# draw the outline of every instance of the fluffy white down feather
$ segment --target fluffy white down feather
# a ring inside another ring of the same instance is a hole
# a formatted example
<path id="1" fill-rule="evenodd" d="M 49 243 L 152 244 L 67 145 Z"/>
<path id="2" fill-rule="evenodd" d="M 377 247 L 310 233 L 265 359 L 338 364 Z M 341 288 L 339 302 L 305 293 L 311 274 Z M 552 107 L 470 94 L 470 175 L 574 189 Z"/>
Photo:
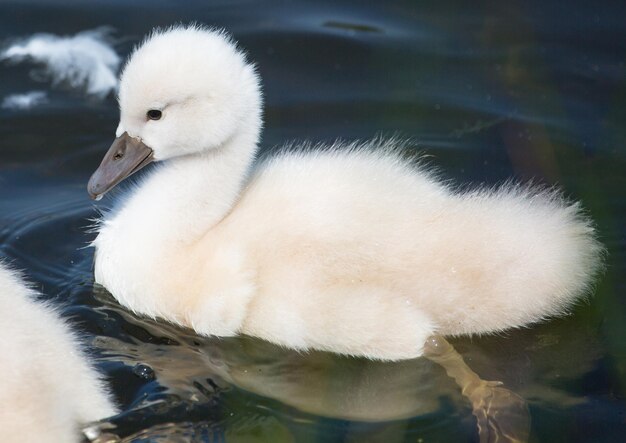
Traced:
<path id="1" fill-rule="evenodd" d="M 117 136 L 125 132 L 147 144 L 163 164 L 128 193 L 115 211 L 104 217 L 96 241 L 95 279 L 133 311 L 195 328 L 202 335 L 248 334 L 296 349 L 317 349 L 389 360 L 420 357 L 426 337 L 434 333 L 448 335 L 489 333 L 526 325 L 563 313 L 587 291 L 601 264 L 602 249 L 579 205 L 564 202 L 557 192 L 510 185 L 491 190 L 455 192 L 430 173 L 400 156 L 401 142 L 379 140 L 357 145 L 336 144 L 326 148 L 284 151 L 252 168 L 261 126 L 261 98 L 258 75 L 225 34 L 198 27 L 176 28 L 154 33 L 133 54 L 122 73 L 120 89 L 121 118 Z M 145 119 L 148 109 L 163 110 L 160 121 Z"/>
<path id="2" fill-rule="evenodd" d="M 99 376 L 80 351 L 78 342 L 68 327 L 51 306 L 33 300 L 36 294 L 24 285 L 18 274 L 0 263 L 0 321 L 3 338 L 0 342 L 0 426 L 3 442 L 82 442 L 79 425 L 114 415 L 116 411 Z"/>

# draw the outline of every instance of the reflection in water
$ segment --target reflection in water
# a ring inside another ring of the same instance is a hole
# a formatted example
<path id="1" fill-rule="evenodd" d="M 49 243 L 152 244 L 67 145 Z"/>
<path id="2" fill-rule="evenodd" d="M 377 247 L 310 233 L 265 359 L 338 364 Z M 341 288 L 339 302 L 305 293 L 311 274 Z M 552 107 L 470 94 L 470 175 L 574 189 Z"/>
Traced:
<path id="1" fill-rule="evenodd" d="M 139 343 L 130 344 L 114 338 L 99 337 L 95 342 L 107 359 L 126 362 L 141 377 L 152 369 L 157 375 L 158 383 L 181 401 L 193 404 L 207 401 L 229 385 L 274 400 L 314 416 L 362 422 L 379 422 L 397 420 L 433 413 L 441 408 L 441 398 L 446 397 L 455 402 L 455 409 L 464 408 L 457 389 L 441 368 L 456 381 L 472 404 L 474 414 L 477 418 L 480 441 L 501 441 L 518 442 L 527 440 L 529 423 L 528 410 L 523 399 L 496 383 L 483 381 L 465 365 L 461 356 L 443 338 L 433 339 L 427 349 L 427 358 L 396 362 L 382 362 L 353 358 L 317 351 L 301 353 L 250 337 L 220 339 L 195 336 L 195 332 L 172 325 L 136 318 L 122 308 L 100 287 L 93 292 L 101 303 L 146 331 L 150 336 L 161 337 L 155 344 Z M 88 428 L 90 438 L 95 442 L 115 441 L 115 434 L 106 428 L 109 422 Z M 154 432 L 164 433 L 169 428 L 158 425 Z M 104 425 L 103 435 L 93 431 Z"/>
<path id="2" fill-rule="evenodd" d="M 189 401 L 198 401 L 198 391 L 193 382 L 207 385 L 207 378 L 212 380 L 209 390 L 222 389 L 229 385 L 282 402 L 309 414 L 347 420 L 368 421 L 381 421 L 401 419 L 435 411 L 439 406 L 439 396 L 455 396 L 455 387 L 437 365 L 424 359 L 388 363 L 354 358 L 316 351 L 301 353 L 250 337 L 220 338 L 196 336 L 192 330 L 184 330 L 174 325 L 157 323 L 150 320 L 137 318 L 126 312 L 101 288 L 96 293 L 98 298 L 131 322 L 139 325 L 155 336 L 175 337 L 177 346 L 167 346 L 167 351 L 162 344 L 129 344 L 116 339 L 101 337 L 95 343 L 110 359 L 126 361 L 130 366 L 139 361 L 153 368 L 157 375 L 159 383 L 167 388 L 169 392 Z"/>

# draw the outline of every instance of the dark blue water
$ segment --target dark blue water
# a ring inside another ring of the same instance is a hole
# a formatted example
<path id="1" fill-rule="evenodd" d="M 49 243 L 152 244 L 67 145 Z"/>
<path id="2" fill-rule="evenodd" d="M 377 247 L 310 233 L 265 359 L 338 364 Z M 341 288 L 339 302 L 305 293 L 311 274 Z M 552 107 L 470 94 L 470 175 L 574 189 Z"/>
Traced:
<path id="1" fill-rule="evenodd" d="M 460 183 L 499 183 L 509 177 L 560 185 L 569 197 L 582 200 L 608 249 L 607 270 L 589 301 L 578 306 L 571 316 L 501 336 L 453 340 L 455 347 L 484 379 L 500 380 L 528 400 L 532 417 L 531 442 L 618 442 L 626 435 L 626 42 L 624 2 L 602 2 L 601 6 L 568 2 L 312 2 L 34 1 L 0 2 L 0 41 L 44 31 L 61 35 L 111 25 L 115 49 L 124 57 L 153 26 L 196 21 L 229 29 L 257 64 L 264 83 L 266 108 L 263 150 L 292 139 L 325 141 L 397 134 L 414 138 L 415 149 L 425 150 L 445 177 Z M 94 357 L 111 384 L 123 413 L 109 420 L 123 441 L 368 442 L 455 442 L 478 441 L 470 407 L 440 367 L 424 360 L 385 364 L 315 353 L 302 355 L 248 338 L 217 340 L 197 337 L 193 332 L 139 318 L 121 308 L 104 290 L 93 287 L 90 221 L 99 213 L 86 194 L 86 183 L 113 137 L 119 113 L 112 95 L 102 102 L 32 79 L 29 64 L 0 65 L 0 97 L 39 88 L 49 92 L 49 102 L 27 111 L 0 109 L 0 254 L 24 269 L 46 298 L 59 305 L 91 347 Z"/>

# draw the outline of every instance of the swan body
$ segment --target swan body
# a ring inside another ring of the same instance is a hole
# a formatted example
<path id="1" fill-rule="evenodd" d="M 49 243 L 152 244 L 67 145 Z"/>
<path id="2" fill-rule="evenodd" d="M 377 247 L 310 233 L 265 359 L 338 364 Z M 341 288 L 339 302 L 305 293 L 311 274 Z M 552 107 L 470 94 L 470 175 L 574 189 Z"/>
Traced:
<path id="1" fill-rule="evenodd" d="M 116 410 L 97 374 L 80 352 L 77 340 L 67 326 L 50 306 L 34 301 L 35 294 L 21 282 L 19 275 L 0 264 L 0 321 L 3 337 L 0 341 L 0 426 L 3 442 L 81 442 L 80 425 L 114 415 Z"/>
<path id="2" fill-rule="evenodd" d="M 391 140 L 286 150 L 253 165 L 261 126 L 261 96 L 258 75 L 232 41 L 222 33 L 198 27 L 178 27 L 152 34 L 132 55 L 121 76 L 119 99 L 121 114 L 116 141 L 89 183 L 90 194 L 96 198 L 151 160 L 161 164 L 126 195 L 112 212 L 103 218 L 95 242 L 95 278 L 124 305 L 136 312 L 194 328 L 199 334 L 225 336 L 249 334 L 298 350 L 317 349 L 384 360 L 409 359 L 423 355 L 426 339 L 433 334 L 449 335 L 489 333 L 526 325 L 562 313 L 585 294 L 599 268 L 602 249 L 579 205 L 565 203 L 556 192 L 515 185 L 456 193 L 418 163 L 404 159 L 400 142 Z"/>

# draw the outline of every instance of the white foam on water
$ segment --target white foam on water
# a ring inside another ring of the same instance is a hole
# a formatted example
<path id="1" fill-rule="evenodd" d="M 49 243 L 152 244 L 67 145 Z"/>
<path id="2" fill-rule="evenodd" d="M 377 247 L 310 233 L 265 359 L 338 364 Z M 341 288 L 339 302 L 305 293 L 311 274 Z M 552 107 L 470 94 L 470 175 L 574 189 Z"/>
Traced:
<path id="1" fill-rule="evenodd" d="M 117 89 L 117 73 L 120 63 L 120 58 L 108 41 L 109 28 L 99 28 L 81 32 L 73 36 L 60 36 L 41 33 L 14 42 L 0 53 L 0 60 L 17 63 L 27 61 L 43 64 L 45 68 L 45 75 L 51 79 L 53 85 L 65 84 L 74 89 L 83 91 L 89 95 L 102 98 Z"/>
<path id="2" fill-rule="evenodd" d="M 32 108 L 43 103 L 47 102 L 47 93 L 43 91 L 31 91 L 23 94 L 13 94 L 5 97 L 2 102 L 1 107 L 4 109 L 13 109 L 24 110 Z"/>

